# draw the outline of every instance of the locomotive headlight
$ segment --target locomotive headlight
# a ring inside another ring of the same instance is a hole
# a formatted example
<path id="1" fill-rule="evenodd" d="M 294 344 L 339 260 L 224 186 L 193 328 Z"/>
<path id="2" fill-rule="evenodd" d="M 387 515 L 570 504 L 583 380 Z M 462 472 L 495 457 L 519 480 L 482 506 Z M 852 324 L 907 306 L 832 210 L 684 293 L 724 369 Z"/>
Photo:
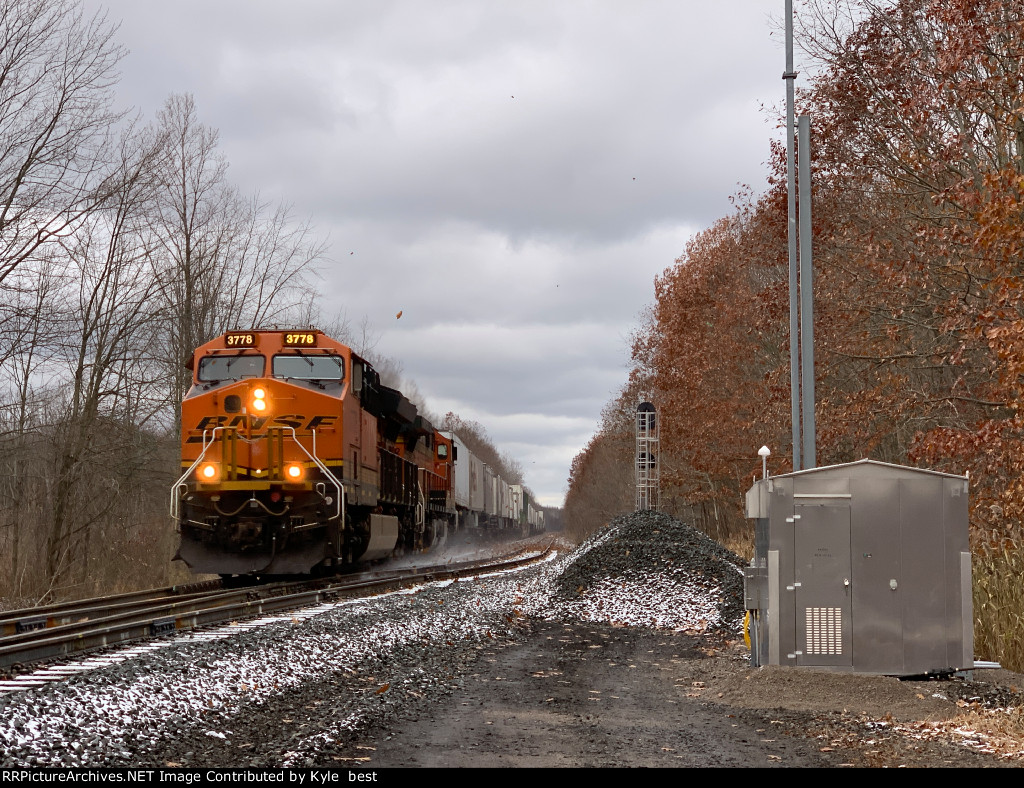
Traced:
<path id="1" fill-rule="evenodd" d="M 206 463 L 199 469 L 199 477 L 201 481 L 208 482 L 213 482 L 217 480 L 218 475 L 218 466 L 213 463 Z"/>
<path id="2" fill-rule="evenodd" d="M 267 393 L 265 389 L 261 388 L 255 388 L 252 393 L 253 398 L 251 404 L 253 410 L 259 413 L 264 412 L 267 408 Z"/>
<path id="3" fill-rule="evenodd" d="M 288 465 L 285 470 L 286 477 L 291 481 L 297 481 L 301 479 L 303 475 L 303 468 L 301 465 L 292 463 Z"/>

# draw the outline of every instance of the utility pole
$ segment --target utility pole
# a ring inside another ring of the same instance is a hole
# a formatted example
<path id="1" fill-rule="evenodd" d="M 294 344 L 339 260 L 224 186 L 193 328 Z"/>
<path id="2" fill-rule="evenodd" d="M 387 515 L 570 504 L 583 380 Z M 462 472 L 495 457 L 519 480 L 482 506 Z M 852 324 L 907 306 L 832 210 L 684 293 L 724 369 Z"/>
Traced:
<path id="1" fill-rule="evenodd" d="M 802 114 L 798 120 L 799 150 L 800 275 L 801 325 L 800 347 L 802 382 L 802 398 L 803 468 L 816 468 L 815 376 L 814 357 L 813 275 L 812 245 L 810 146 L 810 117 Z"/>
<path id="2" fill-rule="evenodd" d="M 793 61 L 793 0 L 786 0 L 786 70 L 782 76 L 786 82 L 787 104 L 787 158 L 790 325 L 791 401 L 793 471 L 816 467 L 816 438 L 813 321 L 813 287 L 810 152 L 810 118 L 804 114 L 799 120 L 800 191 L 799 196 L 800 215 L 799 234 L 797 226 L 797 174 L 794 160 L 795 138 L 794 106 L 796 74 Z"/>
<path id="3" fill-rule="evenodd" d="M 790 320 L 791 407 L 793 471 L 801 470 L 800 390 L 800 371 L 798 341 L 799 320 L 798 309 L 797 234 L 796 195 L 794 156 L 795 143 L 794 132 L 795 73 L 793 58 L 793 0 L 785 0 L 786 50 L 786 69 L 782 77 L 786 82 L 787 112 L 787 172 L 788 194 L 788 228 Z"/>

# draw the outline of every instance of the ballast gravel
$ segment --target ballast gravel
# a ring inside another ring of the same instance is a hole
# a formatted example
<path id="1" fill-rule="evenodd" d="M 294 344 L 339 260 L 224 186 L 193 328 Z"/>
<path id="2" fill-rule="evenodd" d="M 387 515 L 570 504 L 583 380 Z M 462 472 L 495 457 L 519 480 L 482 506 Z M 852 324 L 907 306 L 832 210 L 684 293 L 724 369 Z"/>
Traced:
<path id="1" fill-rule="evenodd" d="M 0 766 L 255 766 L 353 765 L 321 762 L 335 743 L 369 727 L 386 730 L 390 721 L 417 715 L 438 698 L 457 690 L 481 652 L 497 643 L 515 641 L 525 620 L 587 621 L 697 633 L 738 631 L 742 615 L 741 560 L 694 530 L 663 514 L 644 512 L 620 517 L 575 550 L 522 569 L 465 580 L 430 584 L 417 590 L 328 604 L 284 615 L 163 639 L 141 649 L 112 651 L 111 662 L 35 688 L 0 694 Z M 331 714 L 318 712 L 328 702 Z"/>
<path id="2" fill-rule="evenodd" d="M 718 630 L 739 631 L 744 617 L 742 559 L 700 532 L 665 514 L 645 511 L 619 517 L 608 528 L 591 537 L 567 563 L 557 580 L 550 613 L 589 621 L 677 630 L 695 634 Z"/>

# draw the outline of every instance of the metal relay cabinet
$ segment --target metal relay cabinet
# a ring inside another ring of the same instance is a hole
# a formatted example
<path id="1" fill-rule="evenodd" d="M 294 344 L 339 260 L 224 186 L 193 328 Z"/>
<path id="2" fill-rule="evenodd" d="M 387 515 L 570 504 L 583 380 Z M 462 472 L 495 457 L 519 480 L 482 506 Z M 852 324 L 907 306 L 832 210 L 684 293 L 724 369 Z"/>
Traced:
<path id="1" fill-rule="evenodd" d="M 755 520 L 755 555 L 745 573 L 745 604 L 750 614 L 751 664 L 795 665 L 901 676 L 949 672 L 973 668 L 973 615 L 970 552 L 968 541 L 968 477 L 864 460 L 853 463 L 823 467 L 757 480 L 746 495 L 746 516 Z"/>

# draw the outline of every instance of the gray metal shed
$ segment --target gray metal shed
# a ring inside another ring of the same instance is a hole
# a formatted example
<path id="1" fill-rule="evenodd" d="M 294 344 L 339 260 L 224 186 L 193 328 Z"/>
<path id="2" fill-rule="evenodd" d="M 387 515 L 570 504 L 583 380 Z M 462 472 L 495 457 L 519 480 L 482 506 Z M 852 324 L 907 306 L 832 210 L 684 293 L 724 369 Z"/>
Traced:
<path id="1" fill-rule="evenodd" d="M 753 665 L 778 664 L 903 676 L 950 672 L 973 667 L 973 613 L 970 553 L 968 541 L 968 477 L 864 460 L 853 463 L 823 467 L 757 480 L 746 495 L 746 516 L 755 520 L 755 555 L 745 573 L 746 608 L 750 611 L 751 659 Z"/>

